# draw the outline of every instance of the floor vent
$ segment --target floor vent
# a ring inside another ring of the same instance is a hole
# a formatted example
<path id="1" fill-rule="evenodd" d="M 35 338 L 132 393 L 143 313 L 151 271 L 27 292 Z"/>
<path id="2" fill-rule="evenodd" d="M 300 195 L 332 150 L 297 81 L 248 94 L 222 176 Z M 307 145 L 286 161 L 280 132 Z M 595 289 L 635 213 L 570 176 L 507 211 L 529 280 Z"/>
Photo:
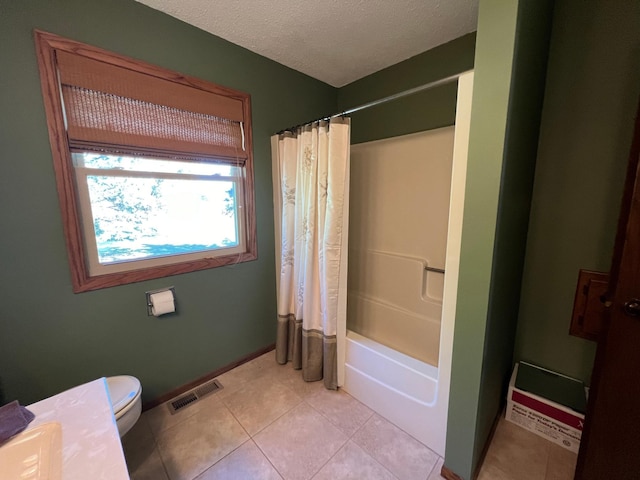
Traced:
<path id="1" fill-rule="evenodd" d="M 218 380 L 211 380 L 202 384 L 188 392 L 168 402 L 167 405 L 171 414 L 175 414 L 180 410 L 193 404 L 206 396 L 216 392 L 223 388 Z"/>

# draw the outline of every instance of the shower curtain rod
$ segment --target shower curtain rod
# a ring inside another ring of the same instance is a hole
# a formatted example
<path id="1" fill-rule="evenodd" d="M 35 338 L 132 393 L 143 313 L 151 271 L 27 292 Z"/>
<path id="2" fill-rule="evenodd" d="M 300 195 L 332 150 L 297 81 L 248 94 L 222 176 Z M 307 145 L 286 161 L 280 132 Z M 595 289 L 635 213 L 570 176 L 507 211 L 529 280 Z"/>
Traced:
<path id="1" fill-rule="evenodd" d="M 300 127 L 317 122 L 329 120 L 337 117 L 344 116 L 375 106 L 408 96 L 450 83 L 457 81 L 460 76 L 467 73 L 472 70 L 470 70 L 459 73 L 431 82 L 379 99 L 348 109 L 338 113 L 321 117 L 315 120 L 284 129 L 276 133 L 278 135 L 288 131 L 293 131 Z"/>

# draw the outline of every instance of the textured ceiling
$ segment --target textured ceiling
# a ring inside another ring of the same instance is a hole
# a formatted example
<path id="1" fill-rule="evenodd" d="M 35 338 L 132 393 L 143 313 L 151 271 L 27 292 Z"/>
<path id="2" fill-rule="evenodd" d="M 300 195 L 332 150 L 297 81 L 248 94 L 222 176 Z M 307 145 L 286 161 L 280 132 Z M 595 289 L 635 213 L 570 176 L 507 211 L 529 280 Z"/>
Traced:
<path id="1" fill-rule="evenodd" d="M 363 77 L 475 30 L 477 23 L 478 0 L 232 0 L 136 0 L 250 50 L 336 87 L 340 87 Z"/>

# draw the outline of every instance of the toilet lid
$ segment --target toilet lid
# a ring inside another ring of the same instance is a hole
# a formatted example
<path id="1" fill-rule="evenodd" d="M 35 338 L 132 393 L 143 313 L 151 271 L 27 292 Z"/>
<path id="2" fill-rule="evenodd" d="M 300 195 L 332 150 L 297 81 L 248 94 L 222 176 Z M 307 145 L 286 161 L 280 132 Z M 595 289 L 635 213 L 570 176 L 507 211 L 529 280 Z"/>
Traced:
<path id="1" fill-rule="evenodd" d="M 123 375 L 121 376 L 109 377 L 106 379 L 114 414 L 118 412 L 125 407 L 136 398 L 140 389 L 140 383 L 138 379 L 132 376 Z"/>

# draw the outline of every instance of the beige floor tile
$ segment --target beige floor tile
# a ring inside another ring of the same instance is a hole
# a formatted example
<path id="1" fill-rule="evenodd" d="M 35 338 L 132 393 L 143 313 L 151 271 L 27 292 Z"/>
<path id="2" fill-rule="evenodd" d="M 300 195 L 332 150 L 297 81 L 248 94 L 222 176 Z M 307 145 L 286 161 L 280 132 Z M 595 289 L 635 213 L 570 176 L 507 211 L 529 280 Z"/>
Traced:
<path id="1" fill-rule="evenodd" d="M 302 402 L 259 433 L 254 437 L 254 441 L 285 480 L 306 480 L 312 478 L 320 469 L 347 441 L 347 437 L 330 423 L 326 418 L 321 415 L 306 403 Z"/>
<path id="2" fill-rule="evenodd" d="M 290 410 L 301 402 L 301 398 L 291 390 L 278 382 L 273 382 L 269 377 L 257 380 L 251 381 L 234 393 L 224 398 L 223 401 L 240 423 L 250 435 L 254 435 L 285 413 Z"/>
<path id="3" fill-rule="evenodd" d="M 290 363 L 280 366 L 279 373 L 277 377 L 277 381 L 289 388 L 302 398 L 306 398 L 320 391 L 325 389 L 323 381 L 305 382 L 302 377 L 302 371 L 293 369 Z"/>
<path id="4" fill-rule="evenodd" d="M 253 362 L 247 362 L 217 377 L 216 378 L 224 388 L 214 395 L 218 395 L 222 399 L 234 393 L 239 389 L 243 387 L 247 384 L 255 380 L 260 379 L 263 375 Z"/>
<path id="5" fill-rule="evenodd" d="M 428 480 L 444 480 L 444 478 L 440 474 L 442 467 L 444 463 L 444 459 L 440 456 L 432 471 L 427 479 Z"/>
<path id="6" fill-rule="evenodd" d="M 574 477 L 577 458 L 577 454 L 570 451 L 558 445 L 551 443 L 549 447 L 549 456 L 547 464 L 546 475 L 545 480 L 572 480 Z"/>
<path id="7" fill-rule="evenodd" d="M 129 462 L 129 457 L 127 457 L 128 469 L 132 480 L 169 480 L 159 453 L 158 448 L 152 447 L 144 458 L 140 454 L 140 452 L 145 450 L 139 450 L 134 464 Z"/>
<path id="8" fill-rule="evenodd" d="M 265 373 L 273 367 L 276 366 L 281 366 L 276 362 L 275 350 L 272 350 L 256 358 L 249 362 L 253 367 L 258 369 Z"/>
<path id="9" fill-rule="evenodd" d="M 365 452 L 357 445 L 350 440 L 312 479 L 315 480 L 395 480 L 395 477 L 386 469 Z"/>
<path id="10" fill-rule="evenodd" d="M 307 382 L 302 379 L 302 370 L 295 370 L 291 362 L 281 365 L 277 363 L 274 350 L 263 355 L 252 361 L 252 363 L 261 378 L 268 377 L 283 384 L 292 390 L 302 398 L 312 395 L 323 389 L 324 385 L 322 381 Z"/>
<path id="11" fill-rule="evenodd" d="M 144 414 L 133 427 L 122 439 L 122 444 L 129 473 L 134 480 L 168 480 L 163 464 L 156 446 L 156 441 L 146 420 Z"/>
<path id="12" fill-rule="evenodd" d="M 182 422 L 161 432 L 157 439 L 158 448 L 167 472 L 172 480 L 191 480 L 211 466 L 243 443 L 249 438 L 244 430 L 224 404 L 220 402 L 212 402 Z"/>
<path id="13" fill-rule="evenodd" d="M 295 370 L 290 362 L 283 365 L 277 363 L 274 352 L 270 352 L 252 361 L 254 366 L 254 367 L 261 378 L 268 377 L 275 381 L 282 383 L 295 391 L 296 383 L 307 384 L 307 385 L 321 383 L 323 382 L 304 382 L 301 377 L 301 370 Z M 302 392 L 295 392 L 299 394 Z"/>
<path id="14" fill-rule="evenodd" d="M 271 480 L 282 480 L 282 478 L 251 439 L 233 452 L 228 455 L 203 473 L 197 480 Z"/>
<path id="15" fill-rule="evenodd" d="M 429 475 L 439 458 L 434 452 L 394 425 L 375 413 L 360 430 L 353 436 L 353 440 L 375 459 L 401 480 L 412 480 L 425 478 Z"/>
<path id="16" fill-rule="evenodd" d="M 513 477 L 500 470 L 498 467 L 492 464 L 484 463 L 479 473 L 477 480 L 518 480 L 519 477 Z"/>
<path id="17" fill-rule="evenodd" d="M 147 416 L 143 413 L 136 423 L 121 440 L 125 454 L 129 453 L 133 453 L 136 449 L 143 448 L 149 445 L 155 446 L 155 437 L 154 437 L 147 420 Z"/>
<path id="18" fill-rule="evenodd" d="M 256 371 L 260 373 L 261 378 L 267 377 L 284 384 L 290 383 L 294 380 L 300 379 L 301 370 L 293 370 L 291 363 L 280 365 L 273 358 L 273 362 L 269 361 L 256 366 Z"/>
<path id="19" fill-rule="evenodd" d="M 544 480 L 545 476 L 549 452 L 549 447 L 551 443 L 547 440 L 501 418 L 483 464 L 493 469 L 497 469 L 507 475 L 507 477 L 519 480 Z"/>
<path id="20" fill-rule="evenodd" d="M 373 414 L 373 411 L 342 390 L 335 391 L 324 388 L 314 394 L 307 397 L 305 401 L 326 417 L 338 428 L 350 438 Z"/>

